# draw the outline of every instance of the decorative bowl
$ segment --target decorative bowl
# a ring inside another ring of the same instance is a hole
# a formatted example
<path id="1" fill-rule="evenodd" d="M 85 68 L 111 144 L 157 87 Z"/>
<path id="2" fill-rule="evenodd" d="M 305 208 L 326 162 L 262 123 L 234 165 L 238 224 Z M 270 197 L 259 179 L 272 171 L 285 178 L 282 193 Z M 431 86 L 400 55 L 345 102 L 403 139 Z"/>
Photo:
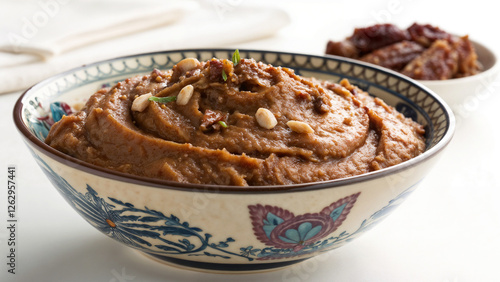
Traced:
<path id="1" fill-rule="evenodd" d="M 491 84 L 495 79 L 500 68 L 498 64 L 497 58 L 493 51 L 482 44 L 472 40 L 471 41 L 477 53 L 479 62 L 483 65 L 483 69 L 480 73 L 467 77 L 444 80 L 417 80 L 443 98 L 446 103 L 455 110 L 459 110 L 464 104 L 476 102 L 473 100 L 482 99 L 481 95 L 484 95 L 484 91 L 491 91 L 489 88 Z"/>
<path id="2" fill-rule="evenodd" d="M 49 105 L 60 105 L 55 102 L 77 103 L 89 96 L 104 85 L 111 85 L 128 77 L 149 72 L 154 68 L 168 69 L 183 58 L 190 57 L 207 60 L 213 57 L 230 58 L 233 50 L 221 49 L 169 51 L 128 56 L 82 66 L 47 79 L 28 89 L 17 101 L 14 111 L 15 123 L 38 164 L 69 205 L 94 227 L 104 234 L 157 260 L 195 270 L 223 272 L 248 272 L 274 269 L 294 264 L 345 244 L 368 230 L 392 211 L 411 193 L 436 162 L 441 152 L 451 140 L 455 125 L 454 117 L 450 109 L 439 97 L 423 86 L 397 73 L 349 59 L 265 51 L 240 50 L 241 56 L 276 65 L 292 68 L 299 74 L 337 82 L 343 78 L 394 106 L 401 112 L 424 125 L 426 129 L 426 151 L 417 157 L 398 165 L 363 175 L 342 179 L 297 185 L 244 187 L 184 184 L 129 175 L 97 167 L 70 157 L 48 146 L 43 142 L 50 125 L 45 122 Z M 56 107 L 52 107 L 53 116 L 58 114 Z"/>

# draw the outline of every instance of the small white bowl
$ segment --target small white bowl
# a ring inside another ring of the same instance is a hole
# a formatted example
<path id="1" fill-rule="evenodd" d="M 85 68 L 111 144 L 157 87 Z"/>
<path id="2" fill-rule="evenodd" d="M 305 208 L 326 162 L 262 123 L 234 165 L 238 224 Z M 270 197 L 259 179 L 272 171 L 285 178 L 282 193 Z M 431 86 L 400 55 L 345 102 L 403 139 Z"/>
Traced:
<path id="1" fill-rule="evenodd" d="M 489 48 L 475 41 L 471 40 L 472 43 L 475 48 L 478 55 L 478 59 L 483 66 L 483 70 L 478 74 L 468 77 L 445 80 L 416 80 L 419 82 L 428 87 L 445 100 L 445 101 L 452 109 L 456 109 L 476 98 L 481 95 L 487 90 L 489 86 L 496 78 L 499 69 L 497 57 Z"/>

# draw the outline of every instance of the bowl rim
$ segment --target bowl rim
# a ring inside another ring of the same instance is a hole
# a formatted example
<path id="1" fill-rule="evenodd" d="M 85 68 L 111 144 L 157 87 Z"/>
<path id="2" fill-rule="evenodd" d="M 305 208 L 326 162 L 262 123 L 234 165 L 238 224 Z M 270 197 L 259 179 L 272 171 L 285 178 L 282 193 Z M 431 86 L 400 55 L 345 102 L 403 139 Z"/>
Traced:
<path id="1" fill-rule="evenodd" d="M 255 186 L 243 186 L 183 183 L 179 182 L 152 178 L 120 172 L 88 163 L 65 154 L 44 143 L 31 133 L 22 118 L 23 100 L 32 92 L 64 76 L 89 67 L 105 63 L 141 56 L 150 56 L 173 53 L 206 52 L 233 52 L 235 49 L 225 48 L 196 48 L 194 49 L 180 49 L 141 53 L 117 57 L 82 65 L 49 77 L 35 84 L 22 93 L 15 103 L 13 111 L 13 118 L 16 127 L 23 137 L 27 141 L 40 152 L 49 157 L 72 168 L 78 169 L 90 174 L 109 179 L 155 188 L 171 190 L 179 190 L 185 192 L 196 192 L 242 194 L 261 194 L 312 191 L 321 189 L 341 187 L 379 178 L 414 167 L 420 163 L 433 157 L 445 148 L 452 139 L 455 129 L 455 118 L 451 109 L 441 98 L 426 86 L 417 81 L 391 70 L 357 60 L 331 55 L 317 55 L 300 53 L 253 49 L 240 49 L 240 52 L 301 56 L 344 62 L 383 73 L 404 81 L 423 90 L 428 95 L 432 96 L 444 111 L 448 124 L 440 141 L 432 147 L 416 157 L 399 164 L 379 170 L 345 178 L 298 184 Z"/>

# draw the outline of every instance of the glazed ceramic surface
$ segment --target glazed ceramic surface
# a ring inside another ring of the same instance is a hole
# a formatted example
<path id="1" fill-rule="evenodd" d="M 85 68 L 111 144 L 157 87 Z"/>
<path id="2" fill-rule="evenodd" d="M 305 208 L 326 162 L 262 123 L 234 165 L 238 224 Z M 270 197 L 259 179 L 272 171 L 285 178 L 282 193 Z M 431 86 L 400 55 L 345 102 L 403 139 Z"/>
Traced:
<path id="1" fill-rule="evenodd" d="M 425 126 L 427 140 L 425 153 L 402 164 L 375 172 L 340 180 L 285 186 L 239 187 L 183 184 L 128 175 L 87 164 L 58 152 L 43 143 L 51 125 L 63 115 L 72 112 L 69 106 L 82 102 L 97 90 L 132 76 L 149 73 L 153 68 L 168 69 L 184 58 L 193 57 L 203 60 L 213 58 L 231 58 L 233 50 L 185 50 L 144 54 L 114 59 L 77 68 L 41 82 L 25 92 L 16 105 L 13 117 L 35 159 L 52 183 L 73 209 L 100 232 L 128 246 L 142 251 L 159 260 L 201 270 L 224 271 L 255 271 L 286 266 L 341 246 L 367 231 L 402 202 L 418 184 L 436 161 L 439 154 L 451 139 L 454 128 L 454 118 L 448 106 L 439 98 L 424 87 L 396 73 L 346 59 L 264 51 L 240 50 L 241 57 L 251 58 L 275 65 L 292 68 L 300 75 L 337 82 L 344 78 L 373 95 L 381 98 L 404 114 Z"/>

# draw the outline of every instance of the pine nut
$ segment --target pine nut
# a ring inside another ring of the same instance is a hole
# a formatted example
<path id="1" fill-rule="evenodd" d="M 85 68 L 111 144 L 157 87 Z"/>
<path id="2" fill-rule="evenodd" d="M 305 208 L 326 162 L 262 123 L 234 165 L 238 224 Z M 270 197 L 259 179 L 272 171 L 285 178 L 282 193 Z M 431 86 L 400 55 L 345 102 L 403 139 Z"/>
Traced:
<path id="1" fill-rule="evenodd" d="M 145 110 L 148 106 L 150 102 L 148 100 L 152 95 L 151 93 L 147 93 L 138 97 L 133 101 L 131 109 L 134 111 L 141 112 Z"/>
<path id="2" fill-rule="evenodd" d="M 81 102 L 78 102 L 72 105 L 73 109 L 76 109 L 74 110 L 79 111 L 84 108 L 85 104 Z"/>
<path id="3" fill-rule="evenodd" d="M 259 108 L 256 113 L 255 116 L 258 124 L 262 127 L 267 129 L 271 129 L 275 127 L 277 125 L 277 121 L 275 116 L 274 115 L 270 110 L 263 108 Z"/>
<path id="4" fill-rule="evenodd" d="M 192 85 L 188 85 L 184 87 L 183 87 L 179 93 L 176 100 L 177 105 L 185 105 L 188 103 L 192 96 L 194 91 L 194 87 Z"/>
<path id="5" fill-rule="evenodd" d="M 177 63 L 177 65 L 175 65 L 183 71 L 181 72 L 186 72 L 192 70 L 196 68 L 200 65 L 200 63 L 197 59 L 193 58 L 186 58 Z"/>
<path id="6" fill-rule="evenodd" d="M 291 120 L 287 122 L 287 126 L 293 131 L 299 133 L 313 133 L 314 131 L 309 124 L 308 124 L 304 122 Z"/>

